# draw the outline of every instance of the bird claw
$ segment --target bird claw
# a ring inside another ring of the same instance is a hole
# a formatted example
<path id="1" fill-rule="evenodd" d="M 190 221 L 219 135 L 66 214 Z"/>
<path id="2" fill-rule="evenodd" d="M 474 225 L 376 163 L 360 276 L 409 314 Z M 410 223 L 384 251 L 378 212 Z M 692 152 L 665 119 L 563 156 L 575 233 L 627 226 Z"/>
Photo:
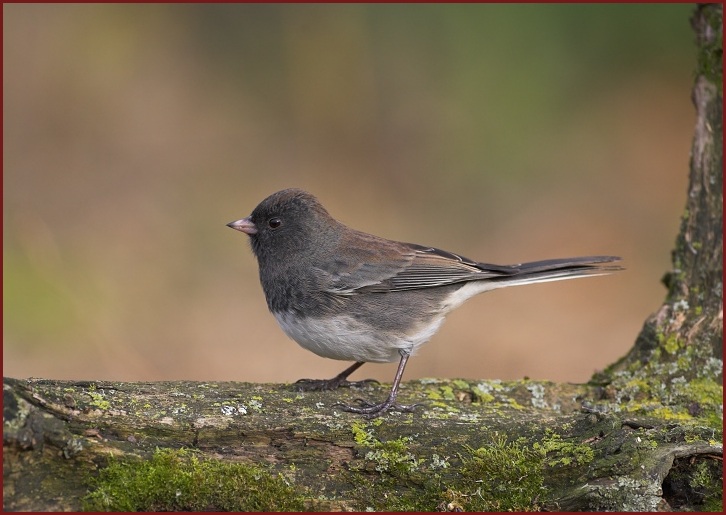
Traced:
<path id="1" fill-rule="evenodd" d="M 416 407 L 421 406 L 421 403 L 417 403 L 409 405 L 402 405 L 396 404 L 390 399 L 378 404 L 375 404 L 360 398 L 354 400 L 361 406 L 358 407 L 347 405 L 341 402 L 336 402 L 332 407 L 339 407 L 342 411 L 364 415 L 368 418 L 374 418 L 381 415 L 390 409 L 391 410 L 407 413 L 412 413 Z"/>
<path id="2" fill-rule="evenodd" d="M 381 383 L 377 380 L 373 379 L 365 379 L 357 381 L 347 381 L 341 386 L 349 387 L 353 387 L 358 388 L 367 386 L 373 384 L 379 385 Z"/>

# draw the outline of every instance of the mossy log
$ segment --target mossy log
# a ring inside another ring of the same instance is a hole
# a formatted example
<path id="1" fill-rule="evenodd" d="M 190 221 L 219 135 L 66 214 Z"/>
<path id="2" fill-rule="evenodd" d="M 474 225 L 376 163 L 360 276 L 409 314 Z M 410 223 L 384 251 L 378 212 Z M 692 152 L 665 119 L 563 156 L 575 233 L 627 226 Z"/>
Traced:
<path id="1" fill-rule="evenodd" d="M 78 382 L 4 379 L 4 509 L 43 511 L 93 509 L 177 510 L 194 509 L 254 509 L 259 493 L 250 500 L 248 487 L 233 493 L 240 505 L 223 504 L 236 484 L 198 475 L 196 483 L 217 485 L 207 494 L 177 487 L 163 500 L 141 491 L 164 489 L 142 464 L 151 459 L 156 449 L 194 449 L 200 459 L 222 464 L 254 464 L 279 483 L 281 490 L 271 488 L 273 507 L 329 510 L 402 509 L 454 510 L 495 509 L 600 510 L 717 509 L 721 500 L 721 459 L 720 428 L 714 427 L 713 417 L 683 419 L 665 407 L 655 416 L 613 412 L 595 401 L 602 393 L 599 387 L 526 381 L 513 382 L 421 380 L 403 384 L 402 402 L 424 402 L 414 413 L 390 413 L 373 421 L 334 409 L 334 401 L 352 402 L 357 396 L 385 397 L 386 386 L 301 393 L 289 386 L 242 383 L 159 382 L 155 383 Z M 97 476 L 109 463 L 127 465 L 126 477 Z M 191 469 L 188 454 L 181 455 L 181 471 Z"/>
<path id="2" fill-rule="evenodd" d="M 180 382 L 134 383 L 4 379 L 3 504 L 10 511 L 107 510 L 121 511 L 246 510 L 430 510 L 453 511 L 558 510 L 677 510 L 722 511 L 723 327 L 722 174 L 722 4 L 700 4 L 693 17 L 699 50 L 694 99 L 698 115 L 693 147 L 687 205 L 673 255 L 673 269 L 664 279 L 669 292 L 663 307 L 649 318 L 630 353 L 585 385 L 522 381 L 419 380 L 402 384 L 399 402 L 423 404 L 412 413 L 390 412 L 372 421 L 335 409 L 336 401 L 351 403 L 357 397 L 383 399 L 389 388 L 383 384 L 329 392 L 298 393 L 292 385 Z"/>

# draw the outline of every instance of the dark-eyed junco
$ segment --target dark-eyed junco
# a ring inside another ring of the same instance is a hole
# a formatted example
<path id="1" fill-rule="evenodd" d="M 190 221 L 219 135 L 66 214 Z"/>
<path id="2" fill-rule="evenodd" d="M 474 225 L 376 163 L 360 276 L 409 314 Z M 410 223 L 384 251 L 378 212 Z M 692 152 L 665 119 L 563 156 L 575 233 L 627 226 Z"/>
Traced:
<path id="1" fill-rule="evenodd" d="M 449 312 L 476 294 L 503 287 L 607 274 L 623 268 L 610 264 L 621 259 L 611 256 L 595 256 L 548 260 L 512 265 L 496 265 L 479 262 L 436 248 L 389 240 L 352 229 L 334 219 L 313 195 L 299 189 L 286 189 L 273 194 L 261 202 L 248 217 L 226 224 L 232 228 L 247 234 L 258 262 L 260 279 L 269 308 L 286 334 L 303 347 L 323 357 L 356 362 L 332 380 L 300 380 L 300 389 L 330 389 L 349 384 L 347 377 L 366 362 L 389 362 L 400 360 L 391 391 L 387 399 L 378 405 L 361 401 L 361 406 L 341 406 L 345 411 L 375 416 L 393 407 L 408 410 L 412 407 L 395 405 L 398 388 L 409 356 L 434 335 Z"/>

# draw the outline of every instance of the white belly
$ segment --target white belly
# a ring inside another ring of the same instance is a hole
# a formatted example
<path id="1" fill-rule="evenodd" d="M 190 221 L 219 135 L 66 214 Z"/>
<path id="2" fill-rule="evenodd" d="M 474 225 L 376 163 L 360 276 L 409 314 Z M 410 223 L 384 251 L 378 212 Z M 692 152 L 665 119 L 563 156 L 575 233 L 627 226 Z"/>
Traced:
<path id="1" fill-rule="evenodd" d="M 322 357 L 340 360 L 368 362 L 391 362 L 400 359 L 400 350 L 413 354 L 417 347 L 429 340 L 438 329 L 443 321 L 443 316 L 437 317 L 419 328 L 407 338 L 392 332 L 378 331 L 347 315 L 340 315 L 327 319 L 309 317 L 296 320 L 290 312 L 274 314 L 277 321 L 286 334 L 304 348 Z"/>

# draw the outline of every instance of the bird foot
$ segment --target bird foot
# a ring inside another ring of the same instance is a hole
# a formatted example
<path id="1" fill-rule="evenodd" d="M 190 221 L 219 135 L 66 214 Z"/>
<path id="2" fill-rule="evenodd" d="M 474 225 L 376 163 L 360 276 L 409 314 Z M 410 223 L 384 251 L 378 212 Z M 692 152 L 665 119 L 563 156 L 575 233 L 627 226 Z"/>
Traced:
<path id="1" fill-rule="evenodd" d="M 311 379 L 301 379 L 293 383 L 293 388 L 298 391 L 318 391 L 333 390 L 342 387 L 353 387 L 357 388 L 366 386 L 370 384 L 380 384 L 376 379 L 367 379 L 359 381 L 349 381 L 337 377 L 325 380 Z"/>
<path id="2" fill-rule="evenodd" d="M 421 406 L 421 403 L 417 403 L 410 405 L 403 405 L 395 404 L 395 399 L 390 398 L 382 403 L 376 404 L 360 399 L 355 400 L 361 407 L 352 406 L 341 403 L 340 402 L 333 404 L 333 407 L 338 407 L 343 411 L 365 415 L 368 418 L 374 418 L 381 415 L 390 409 L 391 410 L 407 413 L 412 413 L 416 407 Z"/>

